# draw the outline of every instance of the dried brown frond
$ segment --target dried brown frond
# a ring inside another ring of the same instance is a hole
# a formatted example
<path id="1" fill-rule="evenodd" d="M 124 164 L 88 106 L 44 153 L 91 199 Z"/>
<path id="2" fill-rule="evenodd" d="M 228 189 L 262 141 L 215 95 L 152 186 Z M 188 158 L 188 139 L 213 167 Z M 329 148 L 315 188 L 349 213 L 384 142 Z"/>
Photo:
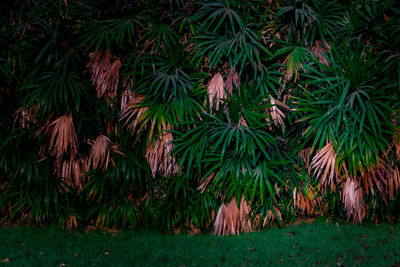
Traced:
<path id="1" fill-rule="evenodd" d="M 394 135 L 393 140 L 395 141 L 393 141 L 396 152 L 396 157 L 398 161 L 400 158 L 400 128 L 398 129 L 397 129 Z"/>
<path id="2" fill-rule="evenodd" d="M 214 234 L 219 235 L 228 235 L 239 234 L 240 228 L 240 217 L 239 210 L 237 206 L 236 200 L 237 199 L 233 198 L 230 203 L 226 206 L 222 204 L 217 214 L 217 216 L 214 225 Z"/>
<path id="3" fill-rule="evenodd" d="M 163 123 L 162 126 L 163 128 L 161 133 L 157 137 L 154 146 L 150 138 L 146 151 L 145 157 L 149 164 L 152 171 L 152 175 L 155 179 L 157 173 L 159 172 L 165 177 L 177 173 L 178 167 L 175 158 L 171 155 L 171 151 L 173 147 L 172 141 L 173 137 L 171 132 L 169 132 L 170 126 Z"/>
<path id="4" fill-rule="evenodd" d="M 240 231 L 243 232 L 249 232 L 253 231 L 252 225 L 251 221 L 249 217 L 251 211 L 251 207 L 250 206 L 243 196 L 242 196 L 240 204 L 240 210 L 239 208 L 240 218 Z"/>
<path id="5" fill-rule="evenodd" d="M 123 90 L 121 96 L 121 107 L 120 111 L 122 112 L 126 110 L 129 107 L 130 103 L 133 103 L 135 95 L 129 90 Z"/>
<path id="6" fill-rule="evenodd" d="M 333 191 L 335 185 L 334 184 L 333 178 L 335 177 L 335 164 L 337 155 L 336 154 L 333 147 L 332 143 L 329 143 L 323 147 L 313 158 L 311 165 L 314 170 L 314 175 L 316 174 L 317 177 L 321 179 L 321 184 L 322 186 L 326 185 L 325 182 L 329 183 Z M 326 181 L 327 176 L 328 177 L 328 181 Z M 328 176 L 329 173 L 329 178 Z"/>
<path id="7" fill-rule="evenodd" d="M 219 209 L 214 223 L 214 234 L 219 235 L 231 235 L 238 234 L 241 232 L 249 232 L 253 231 L 252 223 L 249 217 L 251 210 L 251 208 L 243 196 L 242 196 L 239 209 L 237 205 L 236 198 L 232 198 L 232 199 L 228 205 L 222 204 Z"/>
<path id="8" fill-rule="evenodd" d="M 226 99 L 227 95 L 224 89 L 224 82 L 222 77 L 220 73 L 218 73 L 214 75 L 214 76 L 211 80 L 208 86 L 208 92 L 210 108 L 215 107 L 218 111 L 219 107 L 219 103 L 222 99 Z"/>
<path id="9" fill-rule="evenodd" d="M 111 142 L 109 138 L 105 136 L 100 134 L 93 143 L 92 146 L 89 159 L 89 164 L 93 169 L 97 169 L 98 168 L 103 170 L 103 171 L 107 169 L 110 161 Z"/>
<path id="10" fill-rule="evenodd" d="M 100 50 L 96 53 L 89 53 L 90 61 L 87 66 L 90 70 L 92 75 L 91 79 L 92 83 L 96 88 L 98 98 L 106 96 L 112 99 L 116 97 L 117 93 L 117 89 L 119 81 L 119 70 L 122 65 L 120 59 L 116 58 L 111 64 L 111 56 L 107 50 L 105 51 Z"/>
<path id="11" fill-rule="evenodd" d="M 383 15 L 385 22 L 389 22 L 389 17 L 384 13 Z"/>
<path id="12" fill-rule="evenodd" d="M 199 186 L 199 187 L 196 189 L 201 191 L 201 193 L 203 193 L 207 187 L 207 186 L 211 181 L 212 180 L 216 177 L 216 172 L 214 172 L 212 173 L 205 179 L 204 180 Z"/>
<path id="13" fill-rule="evenodd" d="M 217 235 L 225 235 L 224 225 L 226 209 L 227 207 L 223 204 L 222 204 L 219 209 L 215 220 L 214 227 L 214 231 L 213 233 Z"/>
<path id="14" fill-rule="evenodd" d="M 390 199 L 393 199 L 393 195 L 394 195 L 397 195 L 399 191 L 400 181 L 400 173 L 398 167 L 397 165 L 391 172 L 391 179 L 388 180 L 392 181 L 390 185 L 393 187 L 394 187 L 395 191 L 394 194 L 393 193 L 392 191 L 388 191 L 390 192 Z"/>
<path id="15" fill-rule="evenodd" d="M 276 99 L 274 99 L 270 94 L 269 98 L 269 102 L 270 102 L 272 106 L 268 108 L 268 111 L 273 120 L 275 124 L 275 125 L 280 126 L 283 130 L 285 127 L 284 120 L 285 116 L 283 112 L 277 107 L 280 106 L 286 109 L 290 109 L 289 108 L 287 105 L 280 101 Z M 267 116 L 267 121 L 269 121 L 268 117 Z"/>
<path id="16" fill-rule="evenodd" d="M 361 172 L 361 179 L 364 189 L 367 194 L 371 193 L 374 194 L 374 188 L 376 187 L 379 193 L 383 196 L 388 194 L 391 201 L 399 189 L 400 180 L 398 167 L 394 164 L 394 168 L 382 159 L 376 164 L 366 172 Z"/>
<path id="17" fill-rule="evenodd" d="M 65 229 L 67 230 L 71 230 L 72 228 L 76 228 L 78 225 L 76 216 L 74 216 L 70 214 L 68 214 L 68 220 L 65 225 Z"/>
<path id="18" fill-rule="evenodd" d="M 56 160 L 54 164 L 54 172 L 57 176 L 62 178 L 68 185 L 76 187 L 80 191 L 81 191 L 84 183 L 83 178 L 83 174 L 88 171 L 87 157 L 80 157 L 80 158 L 61 160 Z"/>
<path id="19" fill-rule="evenodd" d="M 14 127 L 18 120 L 19 122 L 19 124 L 22 129 L 28 129 L 29 127 L 29 123 L 33 123 L 36 124 L 37 122 L 36 118 L 35 117 L 35 106 L 29 108 L 21 107 L 15 112 Z"/>
<path id="20" fill-rule="evenodd" d="M 248 127 L 248 125 L 246 121 L 242 115 L 241 116 L 239 120 L 238 125 L 240 127 Z"/>
<path id="21" fill-rule="evenodd" d="M 272 207 L 276 213 L 277 216 L 275 216 L 274 211 L 273 213 L 272 209 L 269 209 L 268 213 L 264 218 L 263 223 L 263 227 L 266 227 L 270 221 L 271 222 L 272 222 L 278 219 L 281 221 L 282 221 L 282 219 L 281 215 L 280 210 L 274 206 Z"/>
<path id="22" fill-rule="evenodd" d="M 125 108 L 121 110 L 120 117 L 120 121 L 124 120 L 126 125 L 128 125 L 128 128 L 133 131 L 135 130 L 137 125 L 143 120 L 143 117 L 145 113 L 148 109 L 148 107 L 146 107 L 140 106 L 141 102 L 145 99 L 145 95 L 130 95 L 128 96 L 129 100 L 129 104 L 123 107 Z"/>
<path id="23" fill-rule="evenodd" d="M 89 171 L 89 161 L 87 157 L 88 156 L 85 156 L 81 155 L 78 160 L 76 160 L 73 167 L 74 167 L 74 173 L 75 185 L 78 186 L 78 187 L 81 191 L 84 184 L 85 183 L 83 179 L 84 178 L 84 174 Z"/>
<path id="24" fill-rule="evenodd" d="M 293 78 L 293 82 L 297 82 L 295 81 L 299 80 L 299 71 L 304 68 L 302 64 L 298 61 L 296 63 L 293 59 L 291 54 L 289 54 L 285 59 L 282 64 L 282 67 L 278 71 L 284 73 L 284 77 L 283 80 L 284 80 L 283 84 L 285 84 L 292 80 Z"/>
<path id="25" fill-rule="evenodd" d="M 305 164 L 305 166 L 307 170 L 308 174 L 310 174 L 311 170 L 310 157 L 312 148 L 310 147 L 303 149 L 299 152 L 299 157 Z"/>
<path id="26" fill-rule="evenodd" d="M 315 44 L 312 48 L 312 52 L 316 57 L 320 63 L 327 65 L 329 65 L 329 64 L 326 58 L 325 54 L 329 52 L 331 47 L 330 48 L 330 44 L 327 41 L 323 42 L 319 41 L 321 40 L 317 40 L 316 39 Z"/>
<path id="27" fill-rule="evenodd" d="M 269 26 L 261 33 L 263 34 L 262 39 L 265 45 L 268 45 L 269 42 L 269 48 L 273 47 L 276 43 L 274 40 L 275 38 L 279 40 L 280 38 L 281 40 L 281 36 L 279 32 L 275 30 L 273 26 Z M 267 1 L 270 2 L 272 1 Z"/>
<path id="28" fill-rule="evenodd" d="M 233 198 L 226 208 L 225 219 L 225 229 L 227 229 L 227 234 L 239 234 L 240 228 L 240 216 L 239 211 L 236 200 L 237 199 Z"/>
<path id="29" fill-rule="evenodd" d="M 233 89 L 235 88 L 239 88 L 240 80 L 238 74 L 235 70 L 236 69 L 232 69 L 229 73 L 226 79 L 225 83 L 225 87 L 227 91 L 231 94 L 233 93 Z"/>
<path id="30" fill-rule="evenodd" d="M 111 98 L 115 98 L 117 95 L 117 90 L 119 82 L 119 69 L 120 69 L 122 65 L 120 59 L 115 59 L 113 63 L 111 65 L 106 74 L 106 81 L 108 85 L 108 96 Z"/>
<path id="31" fill-rule="evenodd" d="M 361 223 L 363 218 L 365 217 L 365 212 L 362 206 L 363 195 L 363 191 L 358 182 L 354 179 L 347 178 L 343 186 L 342 191 L 342 198 L 344 205 L 345 212 L 348 219 L 352 216 L 354 222 Z"/>
<path id="32" fill-rule="evenodd" d="M 304 194 L 302 191 L 297 191 L 296 187 L 293 192 L 294 204 L 295 208 L 299 210 L 304 214 L 308 216 L 313 215 L 319 215 L 319 212 L 316 212 L 316 207 L 321 205 L 318 205 L 321 200 L 320 198 L 317 198 L 313 188 L 308 184 L 307 184 L 305 188 Z"/>
<path id="33" fill-rule="evenodd" d="M 48 125 L 46 132 L 51 132 L 51 136 L 49 144 L 49 150 L 51 154 L 56 155 L 59 160 L 64 155 L 68 155 L 72 156 L 78 153 L 77 135 L 76 134 L 73 123 L 73 119 L 71 115 L 68 116 L 64 115 L 54 121 Z"/>

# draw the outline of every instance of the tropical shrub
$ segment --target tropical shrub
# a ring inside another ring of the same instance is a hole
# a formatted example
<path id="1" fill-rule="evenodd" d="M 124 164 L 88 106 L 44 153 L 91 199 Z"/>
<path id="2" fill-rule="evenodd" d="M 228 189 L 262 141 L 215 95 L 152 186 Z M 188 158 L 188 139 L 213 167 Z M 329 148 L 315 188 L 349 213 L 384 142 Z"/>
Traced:
<path id="1" fill-rule="evenodd" d="M 215 234 L 230 234 L 267 227 L 271 223 L 283 224 L 294 220 L 298 216 L 339 216 L 353 221 L 398 219 L 400 176 L 399 169 L 400 147 L 399 113 L 400 53 L 400 5 L 395 0 L 375 1 L 333 1 L 297 0 L 276 1 L 240 0 L 199 1 L 83 0 L 21 1 L 0 5 L 0 42 L 4 48 L 0 51 L 0 137 L 0 221 L 27 221 L 38 224 L 55 223 L 68 228 L 91 224 L 97 227 L 158 227 L 162 229 L 214 230 Z"/>

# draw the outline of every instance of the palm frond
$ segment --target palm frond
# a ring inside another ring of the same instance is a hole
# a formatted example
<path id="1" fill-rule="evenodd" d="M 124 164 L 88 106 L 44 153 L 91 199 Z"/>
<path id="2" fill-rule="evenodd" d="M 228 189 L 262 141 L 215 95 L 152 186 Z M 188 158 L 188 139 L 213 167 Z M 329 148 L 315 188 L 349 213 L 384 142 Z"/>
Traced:
<path id="1" fill-rule="evenodd" d="M 148 107 L 146 107 L 140 106 L 140 103 L 144 100 L 146 96 L 144 95 L 133 95 L 129 96 L 130 100 L 128 105 L 124 106 L 124 107 L 123 111 L 122 109 L 120 115 L 120 121 L 124 120 L 126 125 L 128 125 L 128 128 L 132 130 L 133 131 L 135 130 L 137 125 L 142 121 L 142 117 L 144 114 L 148 109 Z"/>
<path id="2" fill-rule="evenodd" d="M 126 102 L 129 98 L 129 102 L 126 106 L 124 103 L 122 111 L 120 113 L 120 121 L 125 121 L 125 125 L 128 125 L 128 127 L 131 131 L 135 130 L 137 125 L 142 121 L 142 117 L 144 114 L 148 109 L 148 107 L 142 106 L 140 105 L 145 98 L 145 95 L 133 95 L 129 93 L 128 92 L 128 96 L 124 96 L 127 98 L 122 100 Z"/>
<path id="3" fill-rule="evenodd" d="M 155 178 L 159 171 L 164 177 L 177 173 L 178 169 L 178 166 L 174 157 L 172 156 L 171 151 L 174 148 L 172 143 L 173 137 L 170 131 L 170 126 L 163 123 L 163 128 L 161 133 L 157 137 L 154 146 L 150 138 L 150 140 L 146 149 L 145 157 L 149 164 L 152 171 L 153 178 Z"/>
<path id="4" fill-rule="evenodd" d="M 269 98 L 269 102 L 270 100 L 271 107 L 268 108 L 269 115 L 271 116 L 275 124 L 275 125 L 279 126 L 283 129 L 285 129 L 285 125 L 284 120 L 285 116 L 283 112 L 278 108 L 278 105 L 286 109 L 290 109 L 289 108 L 287 105 L 280 101 L 276 99 L 274 99 L 270 94 Z M 266 120 L 269 121 L 268 117 L 267 116 Z"/>
<path id="5" fill-rule="evenodd" d="M 342 197 L 347 218 L 352 217 L 354 222 L 361 223 L 365 215 L 364 210 L 362 206 L 363 198 L 363 191 L 358 182 L 354 179 L 347 178 L 343 186 L 342 191 L 343 196 Z"/>
<path id="6" fill-rule="evenodd" d="M 322 210 L 322 199 L 321 197 L 317 197 L 317 195 L 315 191 L 310 184 L 308 184 L 304 186 L 304 191 L 300 190 L 297 190 L 297 186 L 293 191 L 294 205 L 296 209 L 298 209 L 304 214 L 308 216 L 315 215 L 319 215 Z M 319 208 L 319 211 L 317 211 L 317 208 Z"/>
<path id="7" fill-rule="evenodd" d="M 264 217 L 263 222 L 263 227 L 266 227 L 269 223 L 277 220 L 278 221 L 282 221 L 282 215 L 279 209 L 274 206 L 272 206 L 268 211 L 267 215 Z"/>
<path id="8" fill-rule="evenodd" d="M 35 106 L 33 106 L 29 108 L 23 107 L 21 107 L 15 112 L 14 127 L 18 120 L 19 122 L 19 126 L 23 129 L 28 129 L 30 125 L 28 124 L 31 123 L 37 123 L 37 120 L 35 114 Z"/>
<path id="9" fill-rule="evenodd" d="M 123 90 L 121 94 L 121 103 L 120 112 L 122 112 L 126 110 L 129 106 L 129 104 L 133 102 L 135 97 L 133 93 L 129 90 Z"/>
<path id="10" fill-rule="evenodd" d="M 209 183 L 214 179 L 215 179 L 216 175 L 215 171 L 214 173 L 213 171 L 211 174 L 204 179 L 202 183 L 198 186 L 197 190 L 200 190 L 201 194 L 202 192 L 203 194 L 206 189 Z"/>
<path id="11" fill-rule="evenodd" d="M 243 116 L 244 115 L 241 115 L 239 120 L 238 122 L 238 126 L 241 127 L 248 127 L 248 123 L 247 122 Z"/>
<path id="12" fill-rule="evenodd" d="M 394 137 L 394 143 L 393 141 L 396 153 L 396 157 L 398 161 L 400 158 L 400 129 L 399 129 L 395 132 Z"/>
<path id="13" fill-rule="evenodd" d="M 93 143 L 92 146 L 89 159 L 89 165 L 94 169 L 98 168 L 103 170 L 103 171 L 107 169 L 109 164 L 110 160 L 111 142 L 109 138 L 105 136 L 100 134 Z"/>
<path id="14" fill-rule="evenodd" d="M 208 91 L 209 102 L 210 108 L 211 110 L 214 106 L 218 111 L 220 102 L 222 99 L 226 99 L 227 95 L 224 89 L 224 82 L 222 77 L 220 73 L 216 73 L 213 77 L 209 83 L 207 93 Z"/>
<path id="15" fill-rule="evenodd" d="M 239 88 L 240 83 L 240 79 L 237 72 L 236 73 L 235 69 L 231 69 L 231 70 L 226 78 L 225 85 L 226 90 L 232 95 L 233 93 L 233 89 L 235 88 Z"/>
<path id="16" fill-rule="evenodd" d="M 219 235 L 230 235 L 239 234 L 240 230 L 240 213 L 238 208 L 237 203 L 235 198 L 234 197 L 226 207 L 224 204 L 221 205 L 216 217 L 216 219 L 214 225 L 214 234 Z"/>
<path id="17" fill-rule="evenodd" d="M 330 49 L 331 48 L 329 43 L 326 41 L 324 42 L 316 39 L 315 44 L 312 48 L 312 52 L 321 64 L 329 65 L 328 61 L 326 57 L 326 53 L 329 53 Z"/>
<path id="18" fill-rule="evenodd" d="M 71 159 L 60 160 L 56 159 L 54 166 L 54 172 L 57 176 L 62 178 L 64 182 L 70 186 L 76 187 L 80 191 L 82 191 L 84 182 L 83 177 L 84 173 L 88 171 L 88 159 L 84 156 Z"/>
<path id="19" fill-rule="evenodd" d="M 122 65 L 120 59 L 117 58 L 111 63 L 112 57 L 107 50 L 103 52 L 102 49 L 96 53 L 89 53 L 90 61 L 87 66 L 89 68 L 92 75 L 91 79 L 92 83 L 96 88 L 98 98 L 105 96 L 111 98 L 111 99 L 115 98 L 117 94 L 117 90 L 119 82 L 119 70 Z"/>
<path id="20" fill-rule="evenodd" d="M 314 170 L 314 174 L 321 180 L 321 185 L 325 187 L 328 183 L 331 185 L 331 189 L 334 190 L 334 182 L 333 178 L 335 177 L 335 164 L 337 155 L 336 154 L 332 143 L 329 143 L 323 147 L 313 158 L 311 165 Z M 326 182 L 326 177 L 328 179 Z M 329 178 L 328 176 L 329 173 Z"/>
<path id="21" fill-rule="evenodd" d="M 306 170 L 307 168 L 307 173 L 309 174 L 311 173 L 310 154 L 311 156 L 312 147 L 302 149 L 299 153 L 299 157 L 305 164 Z"/>
<path id="22" fill-rule="evenodd" d="M 232 198 L 228 205 L 222 204 L 219 209 L 214 223 L 214 234 L 219 235 L 232 235 L 237 234 L 237 235 L 241 232 L 249 232 L 253 231 L 253 226 L 251 221 L 249 217 L 251 210 L 250 206 L 243 196 L 241 198 L 239 209 L 237 203 L 236 198 Z"/>
<path id="23" fill-rule="evenodd" d="M 253 228 L 251 220 L 249 217 L 249 216 L 251 212 L 251 207 L 245 199 L 244 196 L 242 196 L 240 204 L 239 212 L 240 224 L 240 231 L 243 232 L 252 232 L 253 230 Z"/>
<path id="24" fill-rule="evenodd" d="M 78 153 L 78 148 L 77 137 L 74 126 L 73 121 L 72 115 L 64 115 L 54 121 L 50 124 L 49 124 L 47 128 L 47 132 L 51 132 L 50 140 L 49 145 L 49 149 L 50 153 L 56 155 L 59 160 L 64 155 L 74 155 Z"/>
<path id="25" fill-rule="evenodd" d="M 284 59 L 282 63 L 282 67 L 278 70 L 284 74 L 283 80 L 285 84 L 292 81 L 295 82 L 300 79 L 300 71 L 304 69 L 305 62 L 309 62 L 309 52 L 306 48 L 298 46 L 289 46 L 279 50 L 278 54 L 289 52 L 285 59 Z"/>
<path id="26" fill-rule="evenodd" d="M 361 171 L 361 176 L 362 182 L 364 189 L 367 194 L 370 192 L 374 195 L 375 193 L 375 187 L 380 194 L 384 196 L 388 195 L 390 200 L 392 200 L 394 196 L 398 191 L 400 182 L 399 178 L 399 174 L 397 166 L 391 167 L 385 160 L 381 158 L 378 163 L 373 166 L 373 167 L 366 171 Z"/>

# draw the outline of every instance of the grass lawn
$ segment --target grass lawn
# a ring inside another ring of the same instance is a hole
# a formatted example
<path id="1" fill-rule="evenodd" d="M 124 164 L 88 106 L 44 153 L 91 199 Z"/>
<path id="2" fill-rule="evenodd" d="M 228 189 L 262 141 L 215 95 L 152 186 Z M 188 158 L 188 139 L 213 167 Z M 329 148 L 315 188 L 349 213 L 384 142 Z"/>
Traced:
<path id="1" fill-rule="evenodd" d="M 378 225 L 372 224 L 356 225 L 327 223 L 320 218 L 309 225 L 304 223 L 283 228 L 272 228 L 262 232 L 243 234 L 239 236 L 219 237 L 208 234 L 201 234 L 196 236 L 184 235 L 166 235 L 153 232 L 143 232 L 125 231 L 117 233 L 102 231 L 92 231 L 86 234 L 81 231 L 68 232 L 51 228 L 35 228 L 27 226 L 23 226 L 0 229 L 0 266 L 124 266 L 128 265 L 145 266 L 262 266 L 270 265 L 303 266 L 327 265 L 332 266 L 357 266 L 361 265 L 384 266 L 400 266 L 400 224 L 388 224 Z"/>

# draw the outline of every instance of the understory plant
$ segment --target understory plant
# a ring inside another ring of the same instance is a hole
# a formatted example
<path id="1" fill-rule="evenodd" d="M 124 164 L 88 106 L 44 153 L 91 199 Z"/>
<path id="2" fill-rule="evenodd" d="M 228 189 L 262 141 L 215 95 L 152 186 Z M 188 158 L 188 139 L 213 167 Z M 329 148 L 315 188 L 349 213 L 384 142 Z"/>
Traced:
<path id="1" fill-rule="evenodd" d="M 0 6 L 0 92 L 0 222 L 21 221 L 39 224 L 54 223 L 66 228 L 83 226 L 135 228 L 143 227 L 190 231 L 207 230 L 219 234 L 236 234 L 268 227 L 272 222 L 281 225 L 294 221 L 298 216 L 334 216 L 360 223 L 366 220 L 397 220 L 400 180 L 399 166 L 400 150 L 399 109 L 400 55 L 400 5 L 396 0 L 373 1 L 327 1 L 305 0 L 262 1 L 256 0 L 180 1 L 103 0 L 35 1 L 18 1 Z"/>

